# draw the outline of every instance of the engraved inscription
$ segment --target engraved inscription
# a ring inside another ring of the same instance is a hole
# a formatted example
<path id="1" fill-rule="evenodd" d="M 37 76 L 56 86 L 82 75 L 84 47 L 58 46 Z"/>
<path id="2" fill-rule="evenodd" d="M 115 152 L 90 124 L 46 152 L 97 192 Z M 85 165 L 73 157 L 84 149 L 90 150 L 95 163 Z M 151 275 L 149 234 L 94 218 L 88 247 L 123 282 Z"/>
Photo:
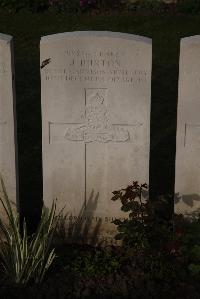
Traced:
<path id="1" fill-rule="evenodd" d="M 124 51 L 103 50 L 95 51 L 96 50 L 74 49 L 66 49 L 64 52 L 64 54 L 67 56 L 75 57 L 92 58 L 90 57 L 98 58 L 96 57 L 113 58 L 111 59 L 115 58 L 116 59 L 120 57 L 121 56 L 125 55 Z"/>
<path id="2" fill-rule="evenodd" d="M 54 80 L 58 81 L 75 82 L 91 82 L 110 83 L 114 84 L 119 83 L 123 83 L 133 85 L 143 85 L 147 83 L 149 78 L 150 74 L 145 68 L 141 69 L 137 67 L 133 68 L 131 62 L 127 63 L 126 53 L 122 51 L 114 51 L 110 50 L 106 51 L 98 50 L 100 51 L 87 51 L 83 49 L 65 49 L 63 53 L 65 57 L 65 64 L 59 67 L 57 65 L 56 69 L 53 65 L 44 68 L 44 77 L 46 81 L 50 81 Z M 140 52 L 137 48 L 133 54 L 131 55 L 137 59 Z"/>
<path id="3" fill-rule="evenodd" d="M 113 83 L 128 83 L 132 85 L 140 85 L 148 83 L 148 74 L 146 70 L 136 70 L 132 71 L 127 69 L 112 69 L 108 70 L 100 69 L 85 68 L 81 69 L 73 69 L 75 70 L 69 69 L 67 73 L 65 68 L 61 69 L 63 68 L 57 69 L 49 68 L 44 70 L 45 74 L 45 80 L 47 81 L 58 80 L 56 81 L 77 82 L 90 82 Z"/>
<path id="4" fill-rule="evenodd" d="M 109 114 L 107 108 L 105 104 L 105 99 L 106 89 L 86 89 L 85 94 L 86 98 L 85 100 L 86 104 L 85 109 L 85 124 L 74 128 L 68 128 L 65 137 L 67 140 L 76 141 L 95 142 L 93 141 L 105 143 L 113 141 L 118 142 L 124 142 L 129 140 L 130 136 L 129 131 L 119 126 L 113 125 L 110 123 Z"/>
<path id="5" fill-rule="evenodd" d="M 75 222 L 82 221 L 87 221 L 91 222 L 92 221 L 96 222 L 101 221 L 107 223 L 111 223 L 115 220 L 118 219 L 123 221 L 124 220 L 128 218 L 124 217 L 113 217 L 115 216 L 109 217 L 92 216 L 77 216 L 71 215 L 65 218 L 67 219 L 67 220 Z"/>

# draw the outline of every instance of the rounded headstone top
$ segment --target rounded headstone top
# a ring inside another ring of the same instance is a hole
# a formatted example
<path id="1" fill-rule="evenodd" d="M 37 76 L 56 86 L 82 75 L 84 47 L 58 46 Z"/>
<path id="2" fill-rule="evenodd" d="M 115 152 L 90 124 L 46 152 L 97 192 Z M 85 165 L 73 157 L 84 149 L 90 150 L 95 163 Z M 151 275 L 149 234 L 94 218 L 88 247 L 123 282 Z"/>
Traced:
<path id="1" fill-rule="evenodd" d="M 183 44 L 194 43 L 200 43 L 200 35 L 195 35 L 193 36 L 185 37 L 181 39 L 181 43 Z"/>
<path id="2" fill-rule="evenodd" d="M 137 35 L 125 33 L 118 32 L 104 31 L 76 31 L 72 32 L 67 32 L 49 35 L 41 37 L 41 43 L 45 42 L 49 42 L 63 39 L 67 38 L 80 37 L 100 37 L 116 38 L 120 38 L 124 39 L 131 40 L 144 43 L 151 45 L 152 41 L 151 38 L 149 38 Z"/>
<path id="3" fill-rule="evenodd" d="M 0 41 L 4 41 L 9 42 L 11 41 L 13 37 L 10 35 L 8 35 L 0 33 Z"/>

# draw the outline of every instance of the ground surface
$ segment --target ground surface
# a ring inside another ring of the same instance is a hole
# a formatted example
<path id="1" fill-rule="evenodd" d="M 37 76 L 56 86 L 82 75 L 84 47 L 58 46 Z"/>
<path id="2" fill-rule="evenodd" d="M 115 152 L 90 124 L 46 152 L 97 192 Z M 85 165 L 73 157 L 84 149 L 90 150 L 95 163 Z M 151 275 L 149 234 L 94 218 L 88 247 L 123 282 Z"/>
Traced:
<path id="1" fill-rule="evenodd" d="M 55 263 L 49 271 L 41 285 L 37 285 L 30 283 L 25 286 L 19 286 L 7 283 L 9 281 L 2 280 L 0 275 L 0 299 L 52 299 L 56 298 L 61 299 L 78 299 L 82 298 L 87 299 L 148 299 L 200 299 L 199 277 L 193 278 L 186 275 L 186 269 L 173 258 L 175 257 L 170 257 L 163 259 L 157 257 L 151 258 L 141 254 L 137 257 L 128 255 L 121 248 L 107 248 L 106 252 L 101 249 L 94 248 L 87 246 L 66 245 L 57 248 L 56 252 L 58 256 Z"/>

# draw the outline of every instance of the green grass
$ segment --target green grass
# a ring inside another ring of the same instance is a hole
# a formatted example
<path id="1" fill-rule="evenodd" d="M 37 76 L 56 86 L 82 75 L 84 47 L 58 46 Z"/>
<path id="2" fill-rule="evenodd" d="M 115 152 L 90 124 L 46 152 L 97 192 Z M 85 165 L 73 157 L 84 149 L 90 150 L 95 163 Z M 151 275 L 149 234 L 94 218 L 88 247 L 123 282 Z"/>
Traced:
<path id="1" fill-rule="evenodd" d="M 16 14 L 0 11 L 0 32 L 10 34 L 15 37 L 15 58 L 18 126 L 19 154 L 20 188 L 21 207 L 23 205 L 22 211 L 31 216 L 33 221 L 36 221 L 38 212 L 41 206 L 42 190 L 41 140 L 41 120 L 40 97 L 39 46 L 40 37 L 44 35 L 68 31 L 85 30 L 105 30 L 125 32 L 147 36 L 153 38 L 153 61 L 152 84 L 152 111 L 151 134 L 151 162 L 150 171 L 152 194 L 160 194 L 173 192 L 174 178 L 175 144 L 178 70 L 179 50 L 180 38 L 196 34 L 200 34 L 200 20 L 199 16 L 141 16 L 128 13 L 92 16 L 87 14 L 83 15 L 71 15 L 47 13 L 43 14 L 32 14 L 28 12 L 21 12 Z"/>

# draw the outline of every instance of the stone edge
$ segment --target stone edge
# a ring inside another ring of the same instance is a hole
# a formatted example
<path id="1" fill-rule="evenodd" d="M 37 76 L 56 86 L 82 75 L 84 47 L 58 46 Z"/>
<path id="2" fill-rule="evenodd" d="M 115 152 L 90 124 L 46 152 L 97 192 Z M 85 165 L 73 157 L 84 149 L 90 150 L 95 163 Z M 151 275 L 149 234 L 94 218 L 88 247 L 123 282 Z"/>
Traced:
<path id="1" fill-rule="evenodd" d="M 200 35 L 195 35 L 193 36 L 185 37 L 181 39 L 181 44 L 184 45 L 190 43 L 194 43 L 195 42 L 200 43 Z"/>
<path id="2" fill-rule="evenodd" d="M 0 33 L 0 41 L 4 41 L 9 42 L 14 38 L 10 35 L 8 35 L 1 33 Z"/>
<path id="3" fill-rule="evenodd" d="M 66 38 L 81 37 L 104 37 L 119 38 L 136 41 L 145 43 L 151 45 L 152 43 L 152 39 L 150 38 L 132 34 L 118 32 L 106 31 L 74 31 L 72 32 L 67 32 L 54 34 L 41 37 L 41 39 L 40 43 L 49 42 L 59 40 Z"/>

